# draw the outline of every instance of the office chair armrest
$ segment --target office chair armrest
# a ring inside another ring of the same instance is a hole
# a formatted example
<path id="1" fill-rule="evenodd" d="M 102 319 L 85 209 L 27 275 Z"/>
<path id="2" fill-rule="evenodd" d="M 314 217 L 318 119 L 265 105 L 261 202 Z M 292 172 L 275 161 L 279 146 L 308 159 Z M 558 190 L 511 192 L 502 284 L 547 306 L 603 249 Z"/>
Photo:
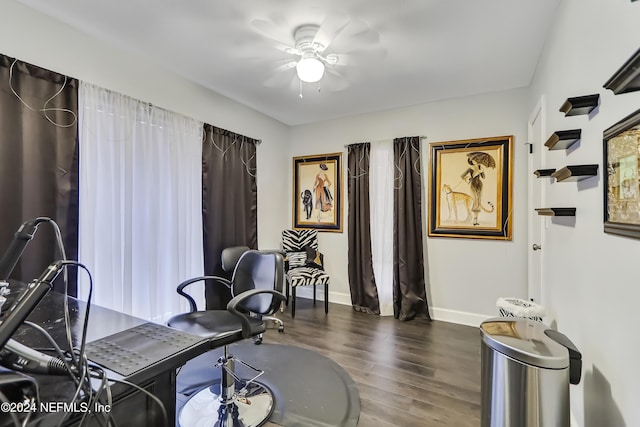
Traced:
<path id="1" fill-rule="evenodd" d="M 227 305 L 227 310 L 240 317 L 242 324 L 242 334 L 245 339 L 255 335 L 251 329 L 251 324 L 249 320 L 251 317 L 246 313 L 240 311 L 238 305 L 240 304 L 246 299 L 257 294 L 265 293 L 269 293 L 282 302 L 286 300 L 286 298 L 282 293 L 275 290 L 267 289 L 254 289 L 242 293 L 234 297 Z"/>
<path id="2" fill-rule="evenodd" d="M 222 277 L 214 276 L 201 276 L 192 278 L 185 281 L 178 285 L 177 290 L 176 288 L 177 293 L 186 298 L 189 303 L 190 307 L 190 312 L 194 312 L 197 311 L 197 305 L 194 299 L 188 294 L 184 290 L 185 287 L 191 284 L 199 281 L 212 280 L 216 282 L 220 283 L 230 289 L 231 285 L 230 281 Z"/>

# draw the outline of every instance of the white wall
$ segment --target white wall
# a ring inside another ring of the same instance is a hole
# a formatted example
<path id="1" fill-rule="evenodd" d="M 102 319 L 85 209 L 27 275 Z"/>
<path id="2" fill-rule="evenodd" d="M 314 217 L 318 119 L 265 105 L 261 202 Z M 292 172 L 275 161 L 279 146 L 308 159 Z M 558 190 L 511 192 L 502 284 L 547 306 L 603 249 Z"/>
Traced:
<path id="1" fill-rule="evenodd" d="M 156 65 L 138 56 L 118 50 L 34 11 L 29 8 L 11 0 L 0 0 L 0 14 L 3 22 L 0 26 L 0 53 L 100 86 L 231 131 L 262 140 L 257 156 L 258 168 L 258 240 L 261 248 L 277 248 L 280 244 L 280 231 L 288 225 L 283 209 L 288 199 L 285 192 L 277 191 L 288 178 L 285 167 L 289 162 L 282 154 L 288 147 L 288 127 L 264 115 L 198 85 L 188 82 L 172 73 L 160 71 Z"/>
<path id="2" fill-rule="evenodd" d="M 390 140 L 396 137 L 421 135 L 427 137 L 422 143 L 423 169 L 423 200 L 426 207 L 427 193 L 429 143 L 508 135 L 514 135 L 513 241 L 502 241 L 443 238 L 427 238 L 425 232 L 428 278 L 428 295 L 433 318 L 468 324 L 477 325 L 484 319 L 498 314 L 495 304 L 497 297 L 512 296 L 522 298 L 527 297 L 526 266 L 527 222 L 526 169 L 527 96 L 526 88 L 510 91 L 444 101 L 295 127 L 291 131 L 291 156 L 338 152 L 343 152 L 343 164 L 347 163 L 346 144 L 368 141 Z M 345 228 L 343 233 L 320 233 L 319 242 L 321 250 L 325 254 L 326 268 L 331 275 L 330 300 L 350 304 L 347 263 L 348 242 L 346 186 L 344 189 L 344 218 Z"/>
<path id="3" fill-rule="evenodd" d="M 545 183 L 548 206 L 574 206 L 578 209 L 574 223 L 546 219 L 544 280 L 545 306 L 550 315 L 548 320 L 575 342 L 583 356 L 583 377 L 580 386 L 570 386 L 573 424 L 587 427 L 640 425 L 640 407 L 637 400 L 640 395 L 640 366 L 637 361 L 640 350 L 640 340 L 635 330 L 640 292 L 638 284 L 638 255 L 640 251 L 640 241 L 603 233 L 603 226 L 603 130 L 640 108 L 640 92 L 617 95 L 603 88 L 603 84 L 640 46 L 640 2 L 633 3 L 628 0 L 563 0 L 559 7 L 556 22 L 549 36 L 530 90 L 528 110 L 532 109 L 542 94 L 546 99 L 546 132 L 575 128 L 582 128 L 582 139 L 577 149 L 547 152 L 545 161 L 548 168 L 579 164 L 599 163 L 598 177 L 579 183 Z M 597 93 L 601 95 L 599 109 L 589 116 L 566 117 L 557 110 L 566 98 Z"/>

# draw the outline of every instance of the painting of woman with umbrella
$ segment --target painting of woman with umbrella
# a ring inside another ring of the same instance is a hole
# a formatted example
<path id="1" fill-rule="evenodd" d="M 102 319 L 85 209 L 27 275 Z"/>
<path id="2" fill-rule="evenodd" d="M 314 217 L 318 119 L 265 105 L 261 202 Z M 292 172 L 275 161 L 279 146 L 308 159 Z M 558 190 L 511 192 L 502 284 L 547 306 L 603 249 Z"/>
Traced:
<path id="1" fill-rule="evenodd" d="M 511 240 L 511 229 L 512 158 L 513 136 L 431 143 L 429 183 L 429 236 L 478 238 L 502 240 Z"/>
<path id="2" fill-rule="evenodd" d="M 473 204 L 471 210 L 473 213 L 473 225 L 475 226 L 479 225 L 478 216 L 482 208 L 482 189 L 483 185 L 482 181 L 485 177 L 483 167 L 495 169 L 496 164 L 494 158 L 486 152 L 475 151 L 467 154 L 467 163 L 471 166 L 464 171 L 460 178 L 466 180 L 470 185 L 473 200 Z M 484 209 L 488 212 L 493 212 L 493 207 L 491 204 L 491 210 Z"/>

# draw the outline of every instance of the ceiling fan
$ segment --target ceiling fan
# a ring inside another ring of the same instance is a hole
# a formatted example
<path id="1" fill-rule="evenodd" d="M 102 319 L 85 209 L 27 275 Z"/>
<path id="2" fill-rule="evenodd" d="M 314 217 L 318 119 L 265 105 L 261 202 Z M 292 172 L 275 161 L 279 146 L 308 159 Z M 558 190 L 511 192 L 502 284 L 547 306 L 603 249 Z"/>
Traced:
<path id="1" fill-rule="evenodd" d="M 349 78 L 360 69 L 365 69 L 370 64 L 365 64 L 367 58 L 378 57 L 385 54 L 385 50 L 376 46 L 379 41 L 379 34 L 363 22 L 343 16 L 335 16 L 324 21 L 322 25 L 307 23 L 296 26 L 292 32 L 286 33 L 286 28 L 291 28 L 285 20 L 272 21 L 263 19 L 253 20 L 252 25 L 277 51 L 284 52 L 288 58 L 273 58 L 274 61 L 287 61 L 274 69 L 275 73 L 268 78 L 264 84 L 269 87 L 276 87 L 289 84 L 299 88 L 299 96 L 302 97 L 303 83 L 317 83 L 319 92 L 321 86 L 331 91 L 340 91 L 349 86 Z M 290 73 L 295 68 L 295 74 Z"/>
<path id="2" fill-rule="evenodd" d="M 323 43 L 316 39 L 320 29 L 319 25 L 311 24 L 306 24 L 298 27 L 294 32 L 295 47 L 287 50 L 288 53 L 300 56 L 300 58 L 295 65 L 298 77 L 302 82 L 311 83 L 315 83 L 322 79 L 325 69 L 325 64 L 334 65 L 338 62 L 338 55 L 334 54 L 324 54 L 326 47 Z"/>

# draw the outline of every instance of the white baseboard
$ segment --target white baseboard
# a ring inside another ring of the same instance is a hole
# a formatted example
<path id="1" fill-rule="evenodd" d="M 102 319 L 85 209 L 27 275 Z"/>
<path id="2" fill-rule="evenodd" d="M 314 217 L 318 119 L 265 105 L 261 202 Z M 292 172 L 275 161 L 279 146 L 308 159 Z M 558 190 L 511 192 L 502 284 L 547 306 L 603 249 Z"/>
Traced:
<path id="1" fill-rule="evenodd" d="M 329 292 L 329 300 L 330 302 L 339 304 L 343 305 L 352 306 L 351 295 L 349 294 L 337 293 L 333 292 Z"/>
<path id="2" fill-rule="evenodd" d="M 433 320 L 449 322 L 468 326 L 479 327 L 482 322 L 491 317 L 497 317 L 497 315 L 483 315 L 479 314 L 446 309 L 430 307 L 430 313 Z"/>
<path id="3" fill-rule="evenodd" d="M 492 317 L 496 317 L 499 315 L 483 315 L 479 314 L 439 308 L 430 307 L 430 313 L 433 320 L 449 322 L 468 326 L 479 327 L 482 322 L 487 319 Z M 338 293 L 329 291 L 329 301 L 333 303 L 350 306 L 352 305 L 350 294 Z M 313 287 L 304 286 L 297 289 L 296 293 L 297 297 L 313 299 Z M 324 291 L 322 287 L 318 287 L 316 293 L 316 297 L 318 301 L 324 301 Z"/>
<path id="4" fill-rule="evenodd" d="M 352 306 L 351 298 L 350 294 L 338 293 L 329 291 L 329 302 L 338 304 Z M 313 299 L 313 286 L 299 286 L 296 291 L 297 298 L 298 297 L 310 299 Z M 324 301 L 324 290 L 322 286 L 318 286 L 316 292 L 316 297 L 318 301 Z"/>

